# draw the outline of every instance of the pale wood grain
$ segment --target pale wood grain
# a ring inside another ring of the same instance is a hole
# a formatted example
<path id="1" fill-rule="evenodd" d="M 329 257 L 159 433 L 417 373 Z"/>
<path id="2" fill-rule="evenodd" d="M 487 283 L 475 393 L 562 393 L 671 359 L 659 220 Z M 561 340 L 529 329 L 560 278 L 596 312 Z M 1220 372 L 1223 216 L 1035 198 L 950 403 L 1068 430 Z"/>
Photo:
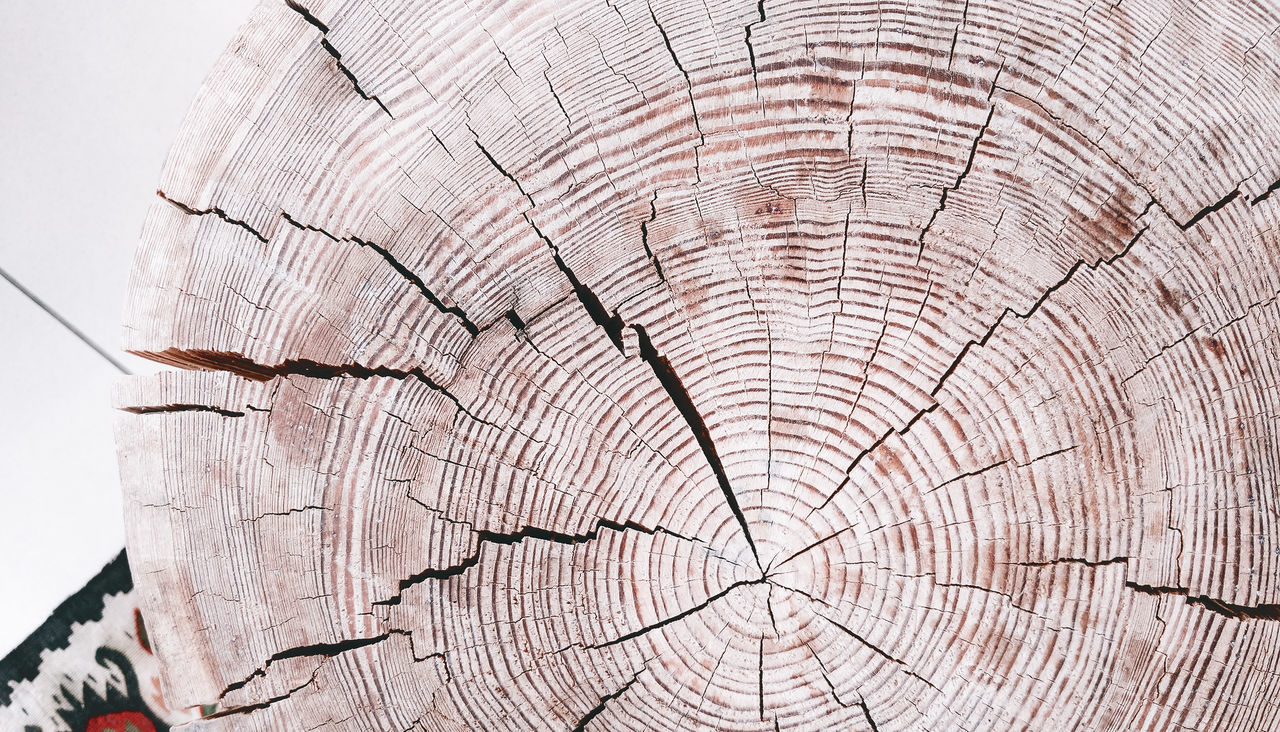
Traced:
<path id="1" fill-rule="evenodd" d="M 269 2 L 256 11 L 206 82 L 174 147 L 140 249 L 125 322 L 128 349 L 189 370 L 130 380 L 117 396 L 130 557 L 174 704 L 219 706 L 197 729 L 1262 730 L 1280 727 L 1280 547 L 1277 427 L 1280 401 L 1280 163 L 1280 9 L 1269 3 L 800 2 Z"/>

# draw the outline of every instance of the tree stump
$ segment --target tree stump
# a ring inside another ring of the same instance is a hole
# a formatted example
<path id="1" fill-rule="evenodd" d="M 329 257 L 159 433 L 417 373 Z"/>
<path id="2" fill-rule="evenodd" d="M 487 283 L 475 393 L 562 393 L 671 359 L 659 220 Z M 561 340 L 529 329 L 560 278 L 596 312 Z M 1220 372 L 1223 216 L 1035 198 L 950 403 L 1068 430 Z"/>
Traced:
<path id="1" fill-rule="evenodd" d="M 1272 730 L 1280 728 L 1280 447 L 1280 11 L 1274 3 L 1105 2 L 738 0 L 415 2 L 391 0 L 269 0 L 256 10 L 204 85 L 174 147 L 144 233 L 126 313 L 128 350 L 184 369 L 128 380 L 117 395 L 130 557 L 173 705 L 209 705 L 194 729 L 659 730 Z"/>

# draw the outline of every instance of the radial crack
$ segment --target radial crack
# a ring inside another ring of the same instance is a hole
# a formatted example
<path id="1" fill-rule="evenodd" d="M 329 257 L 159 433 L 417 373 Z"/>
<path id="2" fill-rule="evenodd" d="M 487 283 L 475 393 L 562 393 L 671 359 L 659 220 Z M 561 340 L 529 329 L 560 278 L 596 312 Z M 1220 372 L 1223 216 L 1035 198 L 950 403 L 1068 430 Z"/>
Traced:
<path id="1" fill-rule="evenodd" d="M 589 724 L 604 711 L 607 703 L 618 698 L 628 690 L 638 679 L 640 675 L 646 669 L 642 668 L 628 681 L 619 689 L 615 692 L 600 697 L 598 704 L 584 715 L 573 728 L 573 732 L 584 732 Z"/>
<path id="2" fill-rule="evenodd" d="M 936 385 L 930 393 L 935 397 L 943 388 L 947 380 L 956 370 L 973 347 L 984 347 L 1009 314 L 1023 320 L 1031 318 L 1049 298 L 1055 292 L 1069 283 L 1079 270 L 1083 268 L 1095 271 L 1104 265 L 1111 265 L 1129 253 L 1148 229 L 1150 225 L 1145 223 L 1123 248 L 1112 256 L 1098 259 L 1091 264 L 1084 260 L 1077 260 L 1056 283 L 1047 288 L 1025 313 L 1018 313 L 1011 307 L 1006 307 L 982 336 L 967 342 L 940 377 Z M 1153 198 L 1138 216 L 1144 217 L 1156 203 Z"/>
<path id="3" fill-rule="evenodd" d="M 650 214 L 648 218 L 642 222 L 640 228 L 642 245 L 649 260 L 661 281 L 666 284 L 665 275 L 660 263 L 650 245 L 648 226 L 655 221 L 657 216 L 656 203 L 658 195 L 658 191 L 654 189 L 650 203 Z"/>
<path id="4" fill-rule="evenodd" d="M 1064 564 L 1073 564 L 1091 567 L 1096 567 L 1107 566 L 1117 564 L 1126 564 L 1131 558 L 1124 555 L 1105 559 L 1097 560 L 1090 560 L 1085 558 L 1071 557 L 1064 557 L 1038 562 L 1021 562 L 1011 563 L 1015 566 L 1042 567 L 1059 565 Z"/>
<path id="5" fill-rule="evenodd" d="M 625 634 L 617 638 L 583 647 L 589 649 L 597 649 L 604 648 L 628 641 L 688 617 L 700 611 L 739 588 L 744 586 L 764 583 L 766 581 L 762 578 L 754 580 L 744 580 L 733 583 L 720 592 L 713 595 L 701 603 L 677 614 Z"/>
<path id="6" fill-rule="evenodd" d="M 377 95 L 372 95 L 366 92 L 357 78 L 343 62 L 341 54 L 327 38 L 330 29 L 306 8 L 295 0 L 285 0 L 287 6 L 298 13 L 303 19 L 321 32 L 320 46 L 333 58 L 338 70 L 347 78 L 358 95 L 368 101 L 372 101 L 377 104 L 388 117 L 395 118 Z"/>
<path id="7" fill-rule="evenodd" d="M 851 481 L 851 474 L 865 458 L 878 448 L 894 434 L 904 435 L 923 417 L 937 409 L 939 405 L 936 402 L 919 411 L 900 429 L 891 427 L 854 457 L 841 482 L 821 504 L 811 510 L 807 515 L 811 515 L 827 506 Z"/>
<path id="8" fill-rule="evenodd" d="M 1262 193 L 1251 200 L 1249 205 L 1255 206 L 1271 196 L 1276 190 L 1280 190 L 1280 180 L 1277 180 L 1269 185 Z"/>
<path id="9" fill-rule="evenodd" d="M 200 412 L 211 413 L 226 417 L 244 417 L 246 413 L 206 405 L 194 404 L 170 404 L 155 406 L 140 406 L 124 407 L 122 411 L 140 415 L 153 414 L 187 412 Z"/>
<path id="10" fill-rule="evenodd" d="M 256 703 L 240 706 L 224 708 L 209 714 L 203 715 L 202 719 L 213 719 L 245 714 L 261 710 L 290 697 L 295 693 L 309 686 L 315 682 L 323 665 L 322 661 L 311 674 L 309 678 L 301 684 L 288 690 L 284 693 Z"/>
<path id="11" fill-rule="evenodd" d="M 758 659 L 758 697 L 759 719 L 764 722 L 765 716 L 764 691 L 764 635 L 759 636 Z"/>
<path id="12" fill-rule="evenodd" d="M 978 131 L 973 141 L 965 166 L 961 171 L 953 184 L 943 189 L 939 203 L 926 224 L 921 230 L 918 240 L 917 264 L 921 261 L 925 244 L 925 239 L 938 217 L 946 207 L 950 193 L 959 188 L 971 171 L 980 145 L 988 130 L 994 115 L 995 105 L 991 104 L 988 114 Z"/>
<path id="13" fill-rule="evenodd" d="M 759 0 L 757 7 L 758 19 L 746 25 L 745 30 L 745 43 L 748 51 L 752 77 L 755 86 L 757 98 L 759 98 L 758 69 L 756 55 L 752 36 L 755 26 L 766 21 L 765 5 L 765 0 Z"/>
<path id="14" fill-rule="evenodd" d="M 1273 621 L 1280 620 L 1280 604 L 1240 605 L 1226 602 L 1204 595 L 1191 595 L 1189 588 L 1152 586 L 1126 581 L 1125 586 L 1136 592 L 1153 596 L 1162 596 L 1166 595 L 1181 596 L 1189 604 L 1197 605 L 1217 614 L 1239 620 L 1247 619 Z"/>
<path id="15" fill-rule="evenodd" d="M 1127 383 L 1140 374 L 1155 360 L 1164 356 L 1167 352 L 1188 340 L 1208 324 L 1204 323 L 1187 332 L 1182 336 L 1163 346 L 1157 351 L 1144 360 L 1143 364 L 1135 371 L 1128 376 L 1122 379 L 1122 383 Z"/>
<path id="16" fill-rule="evenodd" d="M 920 681 L 936 691 L 942 691 L 933 682 L 913 670 L 903 661 L 894 657 L 849 628 L 835 620 L 821 613 L 815 611 L 815 615 L 822 618 L 847 635 L 852 638 L 877 655 L 897 665 L 901 672 Z M 802 595 L 808 597 L 812 600 L 817 600 L 806 593 L 796 591 Z"/>
<path id="17" fill-rule="evenodd" d="M 1197 605 L 1217 614 L 1239 620 L 1247 619 L 1275 621 L 1280 619 L 1280 603 L 1263 603 L 1255 605 L 1243 605 L 1230 603 L 1205 595 L 1192 595 L 1189 588 L 1181 587 L 1145 585 L 1134 581 L 1126 580 L 1124 586 L 1135 592 L 1157 597 L 1164 596 L 1181 596 L 1188 604 Z M 1069 557 L 1058 558 L 1039 562 L 1022 562 L 1010 563 L 1016 566 L 1039 567 L 1048 567 L 1066 564 L 1094 567 L 1117 565 L 1127 565 L 1131 558 L 1126 555 L 1097 560 L 1090 560 L 1085 558 Z"/>
<path id="18" fill-rule="evenodd" d="M 850 704 L 845 703 L 839 696 L 833 683 L 830 678 L 828 669 L 810 644 L 806 642 L 809 651 L 819 666 L 821 675 L 826 683 L 832 697 L 840 707 L 851 708 Z M 873 718 L 864 697 L 859 694 L 856 704 L 862 712 L 872 732 L 879 732 L 879 728 Z"/>
<path id="19" fill-rule="evenodd" d="M 835 538 L 852 529 L 850 527 L 846 527 L 815 541 L 790 555 L 781 561 L 771 565 L 766 572 L 770 575 L 786 564 L 816 548 L 822 544 Z"/>
<path id="20" fill-rule="evenodd" d="M 962 480 L 980 475 L 999 467 L 1006 465 L 1011 465 L 1017 468 L 1025 468 L 1039 461 L 1069 452 L 1078 448 L 1076 444 L 1048 452 L 1032 458 L 1024 463 L 1017 463 L 1011 457 L 974 470 L 964 472 L 947 479 L 926 491 L 926 494 L 934 492 L 946 486 Z"/>
<path id="21" fill-rule="evenodd" d="M 563 273 L 590 319 L 605 332 L 617 350 L 627 358 L 622 332 L 628 326 L 636 333 L 639 345 L 639 357 L 648 364 L 672 402 L 684 418 L 716 479 L 729 507 L 742 529 L 758 568 L 763 572 L 755 542 L 704 420 L 668 359 L 659 353 L 644 327 L 637 324 L 627 325 L 617 312 L 610 313 L 596 293 L 581 280 L 563 258 L 559 249 L 541 229 L 527 210 L 522 214 L 534 232 L 547 247 L 557 268 Z M 512 182 L 533 207 L 535 202 L 516 177 L 508 172 L 481 143 L 473 129 L 476 146 L 498 172 Z"/>
<path id="22" fill-rule="evenodd" d="M 431 579 L 441 580 L 460 575 L 479 564 L 485 545 L 515 545 L 527 539 L 532 539 L 567 545 L 575 545 L 594 541 L 602 530 L 609 529 L 617 532 L 636 531 L 651 535 L 662 533 L 687 541 L 697 541 L 661 527 L 651 529 L 630 521 L 621 523 L 605 519 L 599 519 L 593 528 L 582 534 L 568 534 L 534 526 L 526 526 L 515 532 L 505 533 L 482 530 L 476 530 L 477 543 L 475 552 L 457 564 L 442 568 L 429 568 L 399 581 L 397 593 L 388 599 L 375 601 L 371 604 L 377 606 L 399 605 L 404 591 L 413 586 Z"/>
<path id="23" fill-rule="evenodd" d="M 947 479 L 926 491 L 925 494 L 931 493 L 951 484 L 969 478 L 974 477 L 1008 464 L 1012 461 L 1007 459 L 973 470 L 964 472 Z"/>
<path id="24" fill-rule="evenodd" d="M 685 81 L 690 104 L 692 119 L 700 141 L 694 146 L 695 166 L 695 180 L 701 183 L 700 150 L 706 143 L 705 135 L 702 130 L 698 114 L 690 76 L 676 54 L 670 38 L 665 29 L 659 21 L 651 4 L 648 7 L 652 20 L 660 35 L 671 59 Z"/>
<path id="25" fill-rule="evenodd" d="M 1277 293 L 1271 297 L 1261 301 L 1252 303 L 1239 315 L 1232 318 L 1213 330 L 1211 335 L 1215 337 L 1223 331 L 1250 316 L 1255 309 L 1273 304 L 1280 299 L 1280 292 Z"/>
<path id="26" fill-rule="evenodd" d="M 484 330 L 476 325 L 459 306 L 448 306 L 429 288 L 421 278 L 399 261 L 385 248 L 356 236 L 339 237 L 319 227 L 301 223 L 286 212 L 282 211 L 281 218 L 297 229 L 317 232 L 335 242 L 344 243 L 354 243 L 372 250 L 401 276 L 408 281 L 440 312 L 457 318 L 470 335 L 475 336 Z M 161 190 L 155 191 L 159 197 L 185 213 L 194 216 L 212 215 L 247 231 L 263 243 L 268 243 L 271 239 L 243 221 L 233 218 L 220 208 L 196 209 L 170 197 Z"/>
<path id="27" fill-rule="evenodd" d="M 872 731 L 873 732 L 879 732 L 879 729 L 872 716 L 869 708 L 864 698 L 860 697 L 857 702 L 862 712 Z"/>
<path id="28" fill-rule="evenodd" d="M 498 429 L 502 427 L 479 417 L 463 406 L 459 399 L 443 386 L 431 378 L 420 368 L 398 370 L 385 367 L 370 367 L 359 364 L 332 365 L 319 363 L 308 359 L 290 359 L 275 365 L 260 364 L 240 353 L 202 349 L 183 349 L 171 348 L 160 351 L 128 351 L 134 354 L 155 361 L 189 369 L 206 369 L 230 372 L 252 381 L 268 381 L 276 377 L 299 376 L 321 379 L 347 377 L 360 379 L 387 378 L 402 380 L 414 377 L 453 403 L 459 411 L 474 421 Z"/>
<path id="29" fill-rule="evenodd" d="M 219 702 L 232 692 L 242 688 L 256 678 L 264 677 L 273 663 L 285 659 L 315 656 L 332 657 L 344 652 L 372 645 L 387 640 L 392 634 L 408 634 L 408 631 L 392 630 L 376 636 L 300 646 L 280 651 L 271 655 L 262 666 L 243 679 L 227 686 L 218 697 Z M 253 705 L 253 708 L 259 708 L 265 704 Z M 251 707 L 242 707 L 246 712 Z M 226 713 L 231 713 L 235 710 L 227 710 Z"/>
<path id="30" fill-rule="evenodd" d="M 157 189 L 156 193 L 158 197 L 187 214 L 194 216 L 202 216 L 211 215 L 246 231 L 263 243 L 267 243 L 270 239 L 242 220 L 233 218 L 217 206 L 206 209 L 196 209 L 170 197 L 162 190 Z"/>
<path id="31" fill-rule="evenodd" d="M 1056 456 L 1077 449 L 1079 445 L 1071 445 L 1039 455 L 1023 463 L 1014 462 L 1011 458 L 1005 459 L 983 467 L 954 476 L 927 490 L 925 494 L 932 493 L 948 485 L 966 478 L 977 476 L 999 467 L 1012 464 L 1015 468 L 1025 468 L 1041 460 Z M 935 409 L 939 405 L 935 404 L 930 407 L 917 413 L 902 430 L 890 430 L 857 456 L 835 491 L 819 506 L 811 510 L 809 515 L 825 507 L 851 480 L 851 473 L 860 461 L 873 450 L 880 446 L 892 433 L 904 434 L 922 417 Z M 776 569 L 828 541 L 850 530 L 850 527 L 845 527 L 804 547 L 772 567 Z M 918 479 L 907 486 L 915 485 Z"/>
<path id="32" fill-rule="evenodd" d="M 846 708 L 850 707 L 839 696 L 833 683 L 830 678 L 828 670 L 820 657 L 813 648 L 810 642 L 806 641 L 805 646 L 819 666 L 820 673 L 827 685 L 832 697 L 839 706 Z"/>
<path id="33" fill-rule="evenodd" d="M 1241 195 L 1241 191 L 1237 188 L 1218 201 L 1210 204 L 1196 213 L 1187 222 L 1177 224 L 1183 231 L 1187 231 L 1198 223 L 1207 216 L 1225 207 Z"/>
<path id="34" fill-rule="evenodd" d="M 397 259 L 385 248 L 375 243 L 353 235 L 340 238 L 321 228 L 301 223 L 286 212 L 282 212 L 282 218 L 296 228 L 317 232 L 335 242 L 345 242 L 354 243 L 372 250 L 401 276 L 408 281 L 440 312 L 457 318 L 470 335 L 475 336 L 483 330 L 475 324 L 459 306 L 447 306 L 426 284 L 420 277 Z"/>
<path id="35" fill-rule="evenodd" d="M 1128 178 L 1131 183 L 1142 190 L 1151 200 L 1151 204 L 1158 208 L 1185 232 L 1197 224 L 1206 216 L 1213 213 L 1227 205 L 1242 194 L 1238 187 L 1216 202 L 1210 204 L 1195 214 L 1185 222 L 1179 222 L 1156 196 L 1126 166 L 1122 164 L 1097 142 L 1085 135 L 1083 131 L 1053 113 L 1040 102 L 1008 87 L 994 87 L 1005 94 L 1017 97 L 1031 104 L 1060 126 L 1072 132 L 1105 157 L 1113 165 Z M 1261 194 L 1250 201 L 1250 205 L 1256 205 L 1271 195 L 1275 190 L 1280 189 L 1280 179 L 1271 185 Z"/>
<path id="36" fill-rule="evenodd" d="M 717 480 L 728 506 L 740 525 L 758 566 L 760 562 L 758 551 L 749 527 L 705 422 L 676 372 L 666 357 L 658 353 L 646 330 L 640 325 L 630 325 L 638 337 L 640 357 L 648 364 L 674 404 L 684 418 Z"/>

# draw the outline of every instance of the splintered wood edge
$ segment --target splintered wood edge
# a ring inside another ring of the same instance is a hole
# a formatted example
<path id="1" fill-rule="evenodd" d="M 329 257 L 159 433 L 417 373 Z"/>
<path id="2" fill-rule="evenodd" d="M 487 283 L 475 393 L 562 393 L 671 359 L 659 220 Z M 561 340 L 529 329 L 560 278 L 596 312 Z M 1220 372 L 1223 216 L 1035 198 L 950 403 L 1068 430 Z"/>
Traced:
<path id="1" fill-rule="evenodd" d="M 1276 425 L 1280 407 L 1280 108 L 1280 13 L 1268 5 L 1130 0 L 1105 9 L 1077 3 L 586 2 L 437 3 L 265 0 L 207 79 L 172 150 L 137 255 L 124 329 L 128 350 L 183 369 L 125 381 L 116 394 L 129 556 L 172 705 L 217 708 L 190 728 L 739 730 L 1270 729 L 1279 726 L 1280 592 Z"/>

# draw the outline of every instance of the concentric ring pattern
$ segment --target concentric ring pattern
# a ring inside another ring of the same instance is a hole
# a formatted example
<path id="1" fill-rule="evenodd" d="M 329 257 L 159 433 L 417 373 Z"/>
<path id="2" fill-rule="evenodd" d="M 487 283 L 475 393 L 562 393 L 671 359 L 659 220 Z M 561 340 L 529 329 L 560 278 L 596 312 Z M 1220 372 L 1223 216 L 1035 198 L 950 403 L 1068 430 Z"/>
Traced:
<path id="1" fill-rule="evenodd" d="M 125 321 L 128 349 L 184 369 L 131 380 L 118 393 L 130 556 L 176 705 L 214 705 L 194 729 L 1263 730 L 1280 728 L 1280 448 L 1280 80 L 1280 9 L 1273 3 L 741 0 L 267 0 L 255 11 L 201 90 L 172 152 L 142 240 Z"/>

